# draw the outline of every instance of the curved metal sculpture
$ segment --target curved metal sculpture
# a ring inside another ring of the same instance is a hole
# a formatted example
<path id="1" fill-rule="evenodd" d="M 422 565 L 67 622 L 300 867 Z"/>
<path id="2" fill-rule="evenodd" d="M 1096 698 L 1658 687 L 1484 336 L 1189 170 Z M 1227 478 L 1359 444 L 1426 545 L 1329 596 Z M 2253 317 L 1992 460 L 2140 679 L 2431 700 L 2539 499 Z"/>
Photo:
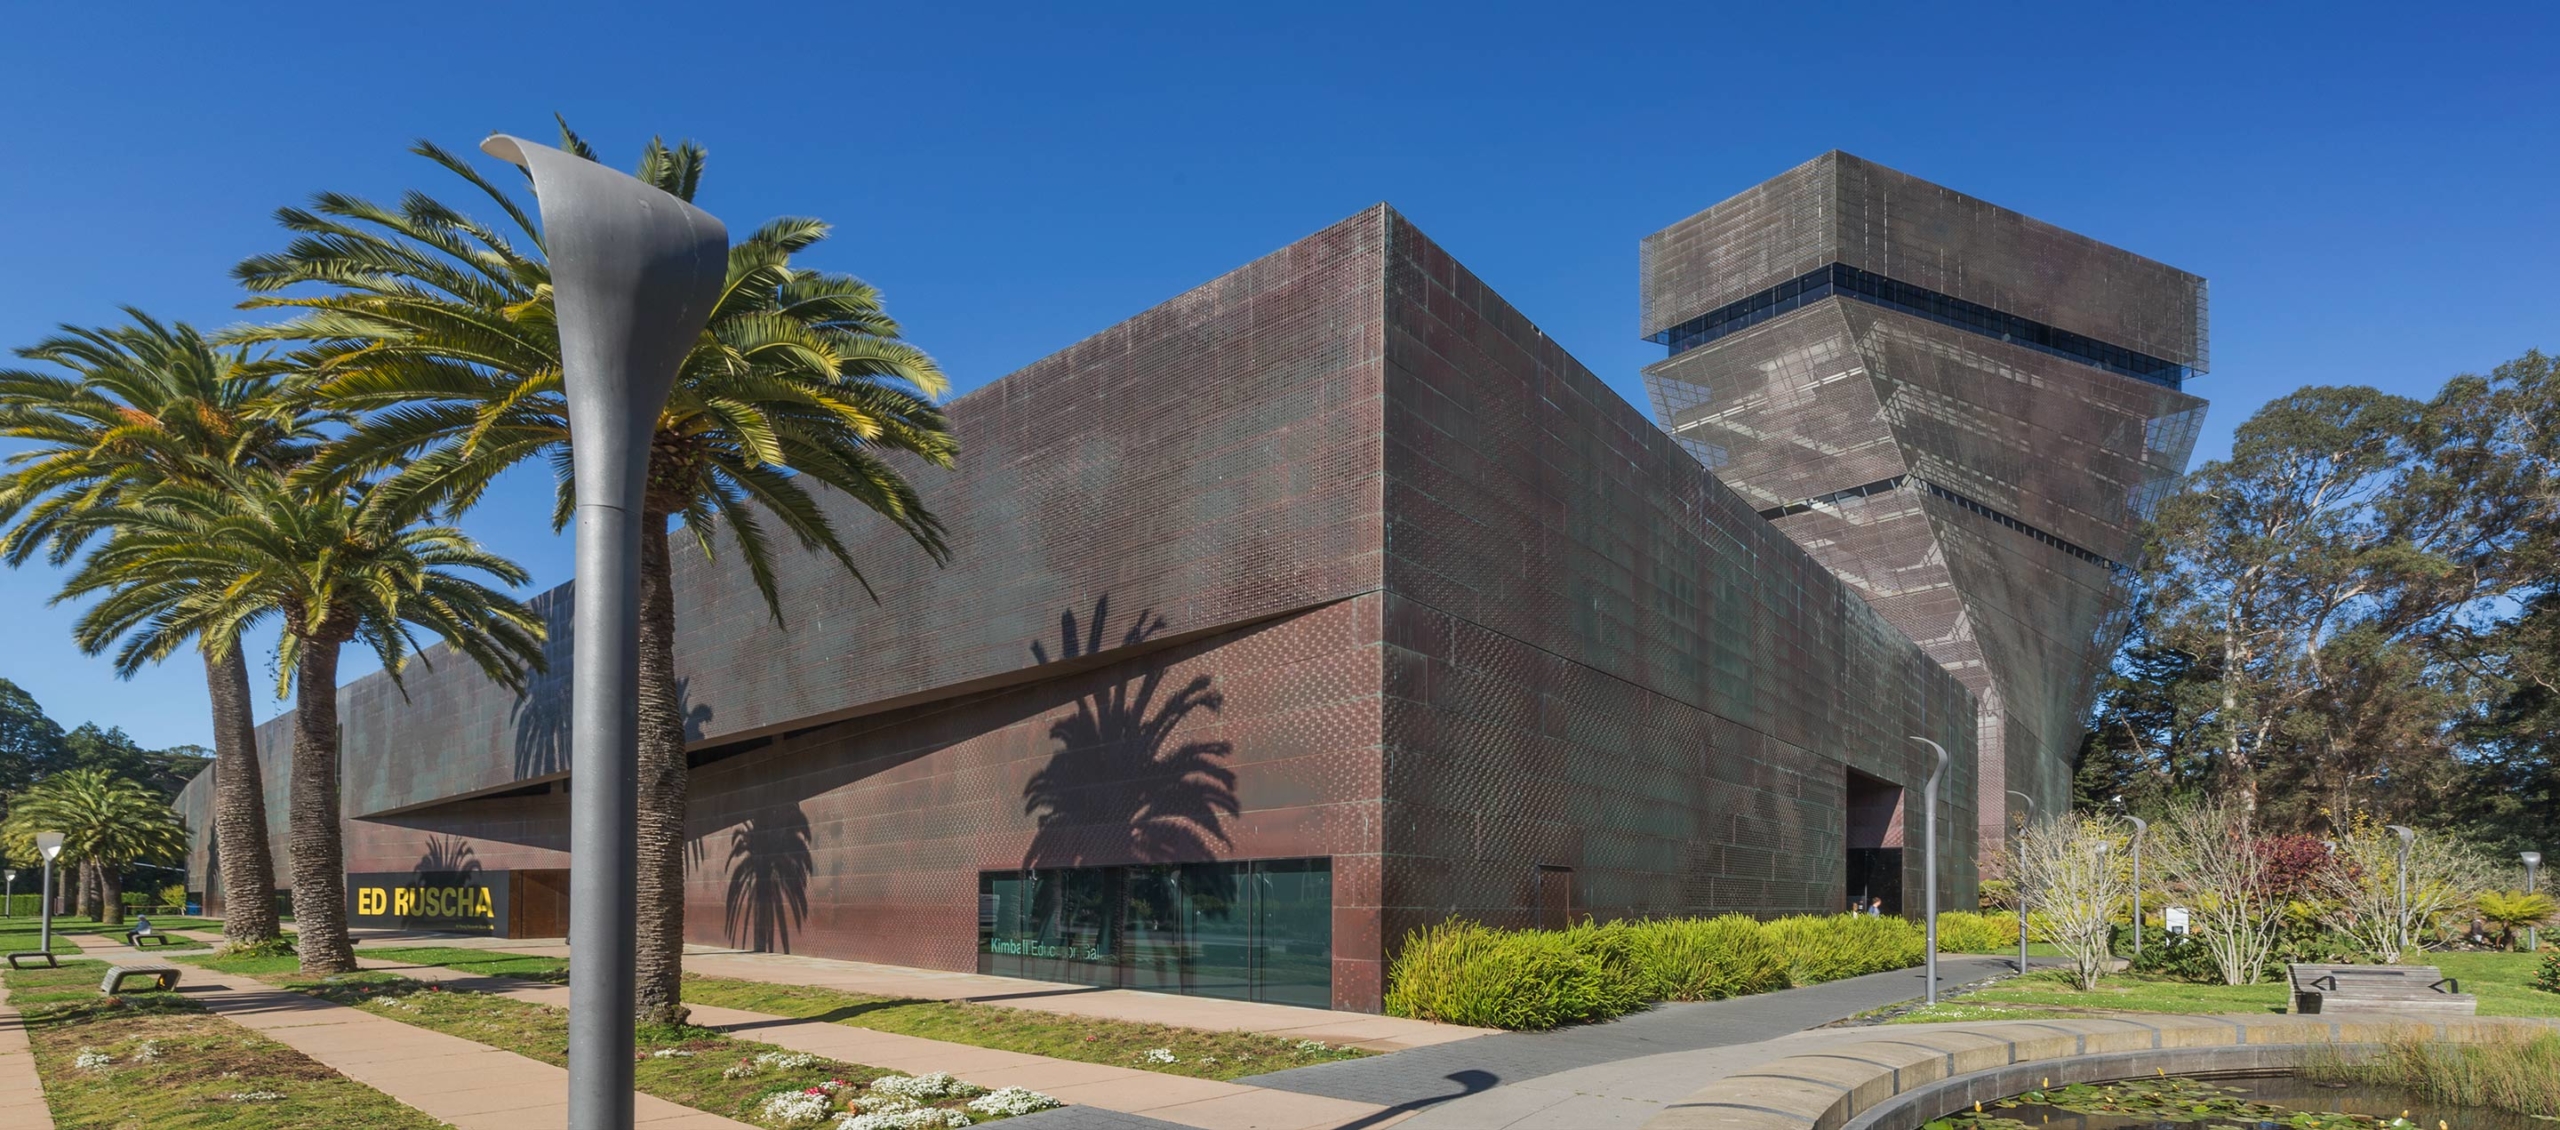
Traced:
<path id="1" fill-rule="evenodd" d="M 727 234 L 722 223 L 689 203 L 588 159 L 502 134 L 484 140 L 483 151 L 525 168 L 533 180 L 550 267 L 571 430 L 577 530 L 573 633 L 571 789 L 571 930 L 579 940 L 571 973 L 568 1124 L 574 1130 L 627 1130 L 632 1124 L 636 900 L 638 525 L 652 434 L 681 362 L 706 325 L 726 275 Z"/>

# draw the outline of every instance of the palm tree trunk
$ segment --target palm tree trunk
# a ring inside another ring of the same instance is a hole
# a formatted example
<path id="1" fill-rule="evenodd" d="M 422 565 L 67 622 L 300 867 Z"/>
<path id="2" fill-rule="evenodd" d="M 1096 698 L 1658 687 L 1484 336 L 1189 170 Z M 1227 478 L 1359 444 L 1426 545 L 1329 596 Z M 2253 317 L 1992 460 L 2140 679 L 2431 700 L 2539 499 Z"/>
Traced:
<path id="1" fill-rule="evenodd" d="M 100 867 L 103 923 L 111 926 L 123 924 L 122 896 L 123 892 L 121 866 L 101 863 Z"/>
<path id="2" fill-rule="evenodd" d="M 102 913 L 97 900 L 98 883 L 97 866 L 95 862 L 84 858 L 79 865 L 79 878 L 77 894 L 77 912 L 95 922 L 102 920 Z"/>
<path id="3" fill-rule="evenodd" d="M 224 905 L 223 928 L 226 944 L 237 946 L 264 942 L 280 935 L 261 770 L 257 754 L 249 675 L 244 652 L 235 645 L 225 658 L 205 658 L 215 728 L 214 829 Z"/>
<path id="4" fill-rule="evenodd" d="M 644 508 L 641 525 L 641 589 L 638 640 L 638 865 L 635 1009 L 639 1024 L 681 1024 L 689 1014 L 680 1001 L 684 928 L 684 856 L 688 779 L 683 710 L 675 675 L 674 646 L 675 629 L 667 513 Z"/>
<path id="5" fill-rule="evenodd" d="M 291 779 L 289 847 L 300 969 L 303 974 L 333 974 L 357 969 L 347 931 L 340 821 L 338 726 L 335 703 L 340 642 L 303 639 L 296 676 L 295 744 Z"/>

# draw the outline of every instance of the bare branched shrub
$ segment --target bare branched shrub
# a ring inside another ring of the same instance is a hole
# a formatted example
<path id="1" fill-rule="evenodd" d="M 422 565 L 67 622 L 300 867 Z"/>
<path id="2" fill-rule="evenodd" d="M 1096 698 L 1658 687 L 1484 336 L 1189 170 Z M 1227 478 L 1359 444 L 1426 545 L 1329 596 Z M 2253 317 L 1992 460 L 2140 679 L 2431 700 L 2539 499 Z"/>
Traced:
<path id="1" fill-rule="evenodd" d="M 2190 928 L 2196 944 L 2202 944 L 2229 985 L 2253 984 L 2280 937 L 2286 904 L 2283 891 L 2269 879 L 2262 841 L 2252 836 L 2243 812 L 2237 807 L 2209 801 L 2182 809 L 2154 825 L 2155 852 L 2172 892 L 2191 905 Z"/>
<path id="2" fill-rule="evenodd" d="M 2480 891 L 2493 887 L 2484 863 L 2465 841 L 2441 835 L 2418 835 L 2408 848 L 2405 886 L 2402 881 L 2402 842 L 2388 827 L 2360 818 L 2339 834 L 2330 867 L 2322 873 L 2323 917 L 2329 926 L 2352 940 L 2363 954 L 2385 965 L 2399 962 L 2405 953 L 2417 950 L 2438 919 L 2469 908 Z"/>
<path id="3" fill-rule="evenodd" d="M 2037 937 L 2057 946 L 2071 959 L 2074 982 L 2083 991 L 2094 987 L 2111 957 L 2111 926 L 2131 894 L 2130 867 L 2122 839 L 2108 821 L 2055 815 L 2028 825 L 2011 839 L 2010 860 L 2032 913 Z"/>

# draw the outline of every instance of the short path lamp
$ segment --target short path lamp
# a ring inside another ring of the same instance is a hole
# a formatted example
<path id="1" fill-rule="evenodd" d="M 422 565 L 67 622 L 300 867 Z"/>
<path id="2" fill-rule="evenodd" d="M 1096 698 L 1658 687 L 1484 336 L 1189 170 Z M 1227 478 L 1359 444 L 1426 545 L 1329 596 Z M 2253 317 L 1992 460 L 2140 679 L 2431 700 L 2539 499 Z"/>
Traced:
<path id="1" fill-rule="evenodd" d="M 2019 948 L 2016 972 L 2022 975 L 2027 971 L 2029 946 L 2029 914 L 2023 850 L 2017 854 L 2020 862 L 2019 873 L 2015 878 L 2015 893 L 2018 904 Z M 2026 807 L 2027 817 L 2021 820 L 2020 835 L 2024 836 L 2027 820 L 2032 818 L 2035 807 L 2031 798 L 2026 794 L 2017 790 L 2005 790 L 2008 795 L 2017 797 Z"/>
<path id="2" fill-rule="evenodd" d="M 40 940 L 39 950 L 50 955 L 50 921 L 53 909 L 52 880 L 54 862 L 63 850 L 65 835 L 57 831 L 41 831 L 35 834 L 36 845 L 43 864 Z"/>
<path id="3" fill-rule="evenodd" d="M 2409 867 L 2411 852 L 2417 833 L 2409 826 L 2393 824 L 2385 827 L 2396 834 L 2400 842 L 2397 858 L 2397 931 L 2399 935 L 2399 949 L 2405 953 L 2411 942 L 2410 922 Z"/>
<path id="4" fill-rule="evenodd" d="M 2526 869 L 2525 890 L 2528 895 L 2538 892 L 2538 868 L 2542 858 L 2539 852 L 2527 851 L 2520 853 L 2519 857 Z M 2528 924 L 2528 953 L 2538 953 L 2538 924 Z"/>
<path id="5" fill-rule="evenodd" d="M 1925 1003 L 1933 1006 L 1938 1000 L 1938 872 L 1937 849 L 1938 807 L 1942 778 L 1950 763 L 1950 756 L 1940 744 L 1914 735 L 1911 739 L 1927 746 L 1935 755 L 1935 766 L 1926 780 L 1924 788 L 1924 912 L 1926 916 Z"/>
<path id="6" fill-rule="evenodd" d="M 578 873 L 571 892 L 571 928 L 580 942 L 571 967 L 568 1124 L 571 1130 L 628 1130 L 632 1126 L 637 862 L 637 639 L 641 510 L 652 437 L 680 364 L 701 334 L 726 275 L 727 235 L 721 222 L 684 201 L 591 160 L 501 134 L 484 140 L 483 151 L 525 168 L 534 183 L 551 274 L 570 427 L 576 515 L 571 732 L 571 854 Z"/>

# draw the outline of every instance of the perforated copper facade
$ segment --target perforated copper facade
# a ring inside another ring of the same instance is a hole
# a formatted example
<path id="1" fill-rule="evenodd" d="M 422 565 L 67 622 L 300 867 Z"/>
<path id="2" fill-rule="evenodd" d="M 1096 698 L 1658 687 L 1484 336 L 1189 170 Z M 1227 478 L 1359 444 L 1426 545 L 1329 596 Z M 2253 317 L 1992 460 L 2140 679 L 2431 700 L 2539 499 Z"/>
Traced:
<path id="1" fill-rule="evenodd" d="M 681 555 L 678 650 L 696 743 L 688 927 L 695 940 L 951 969 L 975 967 L 980 871 L 1238 859 L 1330 859 L 1336 1006 L 1376 1009 L 1387 947 L 1407 929 L 1452 913 L 1518 924 L 1551 899 L 1580 914 L 1835 910 L 1843 900 L 1848 772 L 1917 788 L 1919 733 L 1970 753 L 1971 695 L 1732 491 L 1700 475 L 1672 441 L 1390 209 L 1352 217 L 955 402 L 962 469 L 920 483 L 951 529 L 954 564 L 933 569 L 867 516 L 840 506 L 883 602 L 872 604 L 821 555 L 789 555 L 780 568 L 788 630 L 773 625 L 735 558 Z M 412 674 L 405 702 L 377 677 L 345 687 L 350 870 L 402 870 L 433 851 L 522 869 L 564 866 L 562 669 L 518 701 L 455 663 Z M 1960 901 L 1972 878 L 1971 843 L 1951 835 L 1945 871 Z M 1969 755 L 1946 791 L 1956 821 L 1975 819 Z"/>
<path id="2" fill-rule="evenodd" d="M 2125 601 L 2117 567 L 2133 564 L 2140 521 L 2186 465 L 2206 403 L 2174 387 L 1849 296 L 1824 296 L 1683 351 L 1645 370 L 1657 420 L 1666 432 L 1977 693 L 1985 845 L 1996 842 L 2014 788 L 2048 811 L 2061 808 L 2094 681 L 2121 634 Z M 1835 151 L 1646 239 L 1643 326 L 1652 335 L 1830 263 L 1841 263 L 2200 371 L 2206 362 L 2202 279 Z"/>

